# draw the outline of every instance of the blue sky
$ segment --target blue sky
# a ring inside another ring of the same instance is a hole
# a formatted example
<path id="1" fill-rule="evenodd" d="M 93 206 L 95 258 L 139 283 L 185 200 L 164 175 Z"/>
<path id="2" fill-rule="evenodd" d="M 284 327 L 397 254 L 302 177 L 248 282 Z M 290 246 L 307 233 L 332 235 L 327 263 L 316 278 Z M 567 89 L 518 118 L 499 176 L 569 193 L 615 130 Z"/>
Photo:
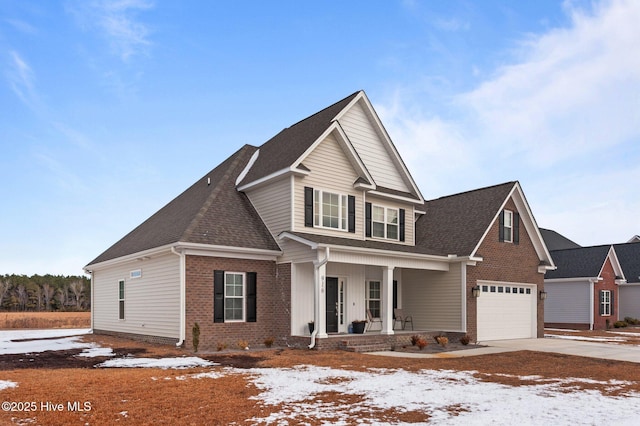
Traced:
<path id="1" fill-rule="evenodd" d="M 0 199 L 0 273 L 81 274 L 83 266 L 243 145 L 260 145 L 282 129 L 360 89 L 365 90 L 427 199 L 519 179 L 539 225 L 562 233 L 582 245 L 624 242 L 640 231 L 640 54 L 640 2 L 629 0 L 601 1 L 275 1 L 166 2 L 145 0 L 29 1 L 0 0 Z"/>

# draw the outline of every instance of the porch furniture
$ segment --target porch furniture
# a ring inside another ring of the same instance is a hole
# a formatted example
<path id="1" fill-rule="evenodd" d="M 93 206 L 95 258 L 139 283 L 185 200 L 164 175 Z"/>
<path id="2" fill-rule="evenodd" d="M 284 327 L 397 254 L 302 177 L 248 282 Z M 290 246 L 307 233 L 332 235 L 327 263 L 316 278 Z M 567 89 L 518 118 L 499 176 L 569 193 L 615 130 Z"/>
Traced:
<path id="1" fill-rule="evenodd" d="M 366 310 L 367 318 L 367 322 L 366 331 L 369 331 L 371 327 L 374 322 L 380 323 L 382 329 L 382 320 L 381 318 L 377 318 L 377 319 L 373 317 L 370 310 L 368 309 Z"/>
<path id="2" fill-rule="evenodd" d="M 411 323 L 411 330 L 414 330 L 413 325 L 412 316 L 408 315 L 406 315 L 403 311 L 403 309 L 399 309 L 398 308 L 394 309 L 394 326 L 393 328 L 395 329 L 396 322 L 400 321 L 403 331 L 405 328 L 407 323 Z"/>

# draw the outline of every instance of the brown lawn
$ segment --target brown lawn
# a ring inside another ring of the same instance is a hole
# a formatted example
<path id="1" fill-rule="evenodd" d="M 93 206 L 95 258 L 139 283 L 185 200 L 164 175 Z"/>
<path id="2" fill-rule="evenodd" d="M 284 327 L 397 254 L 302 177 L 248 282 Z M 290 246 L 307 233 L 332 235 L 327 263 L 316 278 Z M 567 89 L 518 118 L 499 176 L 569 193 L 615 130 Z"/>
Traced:
<path id="1" fill-rule="evenodd" d="M 0 329 L 38 329 L 61 328 L 89 328 L 91 312 L 0 312 Z"/>
<path id="2" fill-rule="evenodd" d="M 36 412 L 0 412 L 0 423 L 58 425 L 89 424 L 93 425 L 122 424 L 138 425 L 159 424 L 178 424 L 191 425 L 243 423 L 245 419 L 266 416 L 280 408 L 255 403 L 250 397 L 259 393 L 244 374 L 233 374 L 213 380 L 202 379 L 176 380 L 180 375 L 211 371 L 211 367 L 177 370 L 114 368 L 110 369 L 94 368 L 94 364 L 102 362 L 104 358 L 78 358 L 79 349 L 62 353 L 40 353 L 34 361 L 25 360 L 25 356 L 2 356 L 0 363 L 0 380 L 16 381 L 19 387 L 0 390 L 3 401 L 36 402 Z M 614 391 L 601 384 L 570 383 L 579 388 L 597 389 L 606 394 L 622 394 L 629 391 L 640 391 L 640 368 L 637 364 L 525 351 L 454 359 L 400 359 L 336 351 L 324 352 L 289 349 L 273 349 L 250 351 L 231 351 L 196 355 L 221 364 L 238 368 L 265 367 L 289 367 L 304 364 L 356 370 L 371 368 L 402 368 L 413 371 L 424 369 L 475 370 L 478 379 L 525 387 L 533 381 L 512 376 L 541 376 L 545 378 L 590 378 L 601 381 L 614 379 L 630 382 Z M 88 336 L 84 338 L 113 349 L 119 356 L 130 353 L 138 357 L 193 356 L 191 351 L 103 336 Z M 428 420 L 422 412 L 399 413 L 390 410 L 376 414 L 381 421 L 423 422 Z M 358 396 L 327 393 L 319 396 L 325 400 L 357 402 Z M 47 402 L 64 405 L 63 411 L 47 411 Z M 68 402 L 77 402 L 86 411 L 69 411 Z"/>

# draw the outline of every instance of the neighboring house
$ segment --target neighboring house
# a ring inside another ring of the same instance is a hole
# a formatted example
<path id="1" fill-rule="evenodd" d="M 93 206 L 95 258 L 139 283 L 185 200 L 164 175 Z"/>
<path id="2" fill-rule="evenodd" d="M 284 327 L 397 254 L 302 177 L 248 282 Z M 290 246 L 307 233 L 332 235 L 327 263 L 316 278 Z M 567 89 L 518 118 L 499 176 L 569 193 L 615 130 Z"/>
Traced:
<path id="1" fill-rule="evenodd" d="M 626 242 L 631 243 L 640 242 L 640 237 L 639 235 L 635 235 L 628 241 Z"/>
<path id="2" fill-rule="evenodd" d="M 624 283 L 620 284 L 619 289 L 619 318 L 622 319 L 629 317 L 636 319 L 640 319 L 640 242 L 632 242 L 624 244 L 615 244 L 614 247 L 623 272 Z"/>
<path id="3" fill-rule="evenodd" d="M 551 255 L 557 269 L 547 273 L 544 281 L 547 294 L 544 310 L 545 326 L 553 328 L 596 329 L 605 329 L 612 326 L 618 317 L 619 297 L 618 285 L 622 282 L 622 269 L 612 245 L 597 246 L 551 251 Z"/>
<path id="4" fill-rule="evenodd" d="M 336 347 L 352 321 L 365 319 L 367 308 L 382 324 L 373 332 L 391 341 L 395 338 L 393 308 L 398 306 L 413 317 L 414 330 L 470 334 L 474 340 L 539 337 L 543 336 L 543 304 L 539 296 L 544 289 L 544 273 L 555 267 L 519 183 L 514 181 L 426 202 L 364 92 L 357 92 L 284 130 L 259 147 L 246 145 L 86 266 L 92 277 L 92 326 L 95 332 L 192 345 L 192 326 L 199 324 L 201 349 L 211 350 L 222 344 L 235 345 L 239 338 L 258 345 L 271 335 L 281 344 L 327 348 Z M 313 319 L 316 331 L 310 336 L 307 324 Z"/>
<path id="5" fill-rule="evenodd" d="M 581 246 L 571 240 L 560 234 L 555 231 L 547 229 L 540 228 L 540 232 L 544 240 L 548 250 L 551 251 L 569 249 L 576 248 L 580 248 Z"/>

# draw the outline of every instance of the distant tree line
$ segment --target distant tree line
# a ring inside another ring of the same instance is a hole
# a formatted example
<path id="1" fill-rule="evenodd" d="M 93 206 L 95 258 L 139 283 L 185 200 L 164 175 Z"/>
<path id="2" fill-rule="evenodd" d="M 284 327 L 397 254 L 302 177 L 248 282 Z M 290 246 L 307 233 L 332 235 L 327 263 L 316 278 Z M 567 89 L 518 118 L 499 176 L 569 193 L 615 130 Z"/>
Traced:
<path id="1" fill-rule="evenodd" d="M 13 275 L 0 275 L 0 311 L 83 311 L 90 310 L 90 290 L 90 279 L 84 276 L 38 275 L 29 276 L 11 274 Z"/>

